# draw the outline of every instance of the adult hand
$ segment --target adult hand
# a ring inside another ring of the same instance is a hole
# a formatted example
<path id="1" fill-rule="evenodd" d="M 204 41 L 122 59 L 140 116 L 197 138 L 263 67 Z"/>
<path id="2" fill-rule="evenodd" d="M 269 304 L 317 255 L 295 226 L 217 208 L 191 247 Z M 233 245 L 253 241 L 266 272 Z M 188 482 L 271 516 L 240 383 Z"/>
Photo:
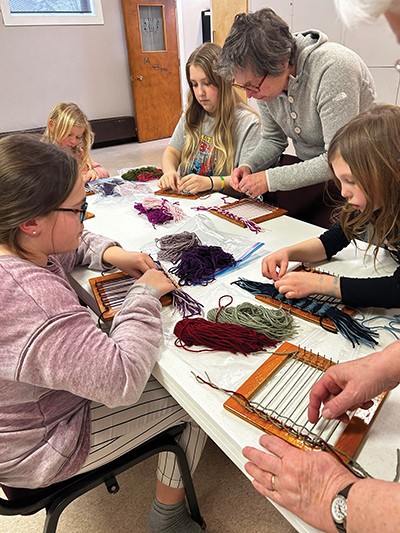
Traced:
<path id="1" fill-rule="evenodd" d="M 135 283 L 145 283 L 153 287 L 158 290 L 160 297 L 174 290 L 175 288 L 173 284 L 169 278 L 161 271 L 154 269 L 150 269 L 145 272 Z"/>
<path id="2" fill-rule="evenodd" d="M 157 183 L 160 189 L 167 190 L 171 190 L 177 192 L 178 190 L 178 184 L 180 179 L 178 174 L 177 171 L 170 171 L 163 174 Z"/>
<path id="3" fill-rule="evenodd" d="M 339 298 L 340 294 L 339 277 L 330 275 L 307 272 L 289 272 L 282 276 L 275 282 L 275 286 L 281 294 L 284 294 L 286 298 L 303 298 L 313 294 L 318 294 L 327 295 Z"/>
<path id="4" fill-rule="evenodd" d="M 262 265 L 262 274 L 263 276 L 276 281 L 281 277 L 285 275 L 288 265 L 290 259 L 288 250 L 287 248 L 283 248 L 279 250 L 270 254 L 263 258 Z"/>
<path id="5" fill-rule="evenodd" d="M 179 193 L 188 192 L 192 194 L 196 194 L 200 192 L 209 191 L 212 185 L 212 180 L 210 177 L 193 174 L 189 174 L 181 178 L 178 188 Z"/>
<path id="6" fill-rule="evenodd" d="M 242 178 L 238 186 L 237 190 L 253 198 L 255 198 L 267 192 L 268 188 L 267 183 L 265 171 L 261 171 L 254 174 L 248 174 Z"/>
<path id="7" fill-rule="evenodd" d="M 349 419 L 346 412 L 360 407 L 367 409 L 373 404 L 370 400 L 386 390 L 391 390 L 399 384 L 399 375 L 400 343 L 398 340 L 381 351 L 357 360 L 342 363 L 332 366 L 324 373 L 322 377 L 312 388 L 310 392 L 310 400 L 308 410 L 308 419 L 314 424 L 318 419 L 321 406 L 323 404 L 322 416 L 327 419 L 337 419 L 345 422 Z"/>
<path id="8" fill-rule="evenodd" d="M 251 174 L 251 169 L 247 165 L 243 165 L 234 169 L 230 177 L 230 184 L 235 190 L 240 191 L 239 186 L 242 179 L 248 175 Z"/>
<path id="9" fill-rule="evenodd" d="M 336 494 L 347 485 L 358 480 L 354 475 L 329 454 L 324 452 L 306 451 L 296 448 L 279 438 L 271 435 L 263 435 L 260 439 L 260 444 L 271 453 L 251 447 L 243 448 L 243 454 L 250 462 L 245 464 L 245 469 L 253 479 L 253 485 L 258 492 L 290 511 L 312 526 L 325 531 L 335 533 L 336 529 L 330 513 L 331 502 Z"/>
<path id="10" fill-rule="evenodd" d="M 103 255 L 103 261 L 116 267 L 133 277 L 137 278 L 150 269 L 155 269 L 155 264 L 149 255 L 145 253 L 135 252 L 125 250 L 117 246 L 113 246 L 106 249 Z"/>

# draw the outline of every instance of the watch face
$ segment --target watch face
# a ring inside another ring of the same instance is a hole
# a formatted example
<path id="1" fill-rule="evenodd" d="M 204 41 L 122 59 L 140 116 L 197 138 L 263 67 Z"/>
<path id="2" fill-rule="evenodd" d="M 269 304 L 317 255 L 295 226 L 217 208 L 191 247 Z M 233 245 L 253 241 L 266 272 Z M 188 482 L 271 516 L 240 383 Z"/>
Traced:
<path id="1" fill-rule="evenodd" d="M 347 516 L 347 502 L 345 497 L 339 495 L 335 497 L 332 503 L 331 510 L 334 521 L 340 524 L 343 523 Z"/>

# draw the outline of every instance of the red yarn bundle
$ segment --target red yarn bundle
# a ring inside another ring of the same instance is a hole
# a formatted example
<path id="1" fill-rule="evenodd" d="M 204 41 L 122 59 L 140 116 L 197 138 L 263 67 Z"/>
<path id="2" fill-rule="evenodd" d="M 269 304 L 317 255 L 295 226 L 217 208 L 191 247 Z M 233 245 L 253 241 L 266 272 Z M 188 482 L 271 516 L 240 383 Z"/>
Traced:
<path id="1" fill-rule="evenodd" d="M 177 337 L 174 344 L 189 351 L 203 352 L 201 351 L 228 351 L 235 354 L 240 353 L 247 355 L 254 352 L 257 352 L 269 347 L 276 346 L 277 342 L 258 332 L 243 326 L 227 323 L 217 323 L 206 320 L 202 318 L 184 318 L 175 325 L 174 333 Z M 189 350 L 187 346 L 200 345 L 206 346 L 209 350 Z"/>

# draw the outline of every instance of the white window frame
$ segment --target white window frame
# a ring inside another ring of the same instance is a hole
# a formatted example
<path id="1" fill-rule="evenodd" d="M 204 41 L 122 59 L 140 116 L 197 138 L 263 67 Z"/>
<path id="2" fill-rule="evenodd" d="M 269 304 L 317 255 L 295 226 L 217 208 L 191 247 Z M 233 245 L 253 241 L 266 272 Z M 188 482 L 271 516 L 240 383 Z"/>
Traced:
<path id="1" fill-rule="evenodd" d="M 0 0 L 0 6 L 5 26 L 25 26 L 48 25 L 99 25 L 104 24 L 103 14 L 101 0 L 91 0 L 92 13 L 70 15 L 52 14 L 31 14 L 27 15 L 21 14 L 14 14 L 10 13 L 9 0 Z"/>

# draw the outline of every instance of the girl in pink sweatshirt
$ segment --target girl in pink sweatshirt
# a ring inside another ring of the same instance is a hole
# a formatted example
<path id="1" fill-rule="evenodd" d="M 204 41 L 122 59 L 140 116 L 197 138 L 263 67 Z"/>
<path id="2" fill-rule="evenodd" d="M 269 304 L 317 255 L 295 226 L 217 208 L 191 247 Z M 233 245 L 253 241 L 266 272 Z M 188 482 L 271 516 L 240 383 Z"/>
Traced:
<path id="1" fill-rule="evenodd" d="M 0 291 L 2 297 L 2 328 L 0 348 L 0 483 L 14 487 L 36 488 L 49 485 L 109 461 L 166 429 L 184 421 L 188 424 L 180 439 L 194 471 L 206 440 L 204 433 L 151 375 L 162 338 L 159 297 L 173 289 L 171 282 L 155 267 L 148 254 L 124 251 L 116 242 L 84 231 L 83 222 L 87 207 L 84 184 L 79 175 L 77 160 L 56 146 L 42 142 L 28 135 L 13 135 L 0 140 Z M 128 294 L 107 335 L 96 327 L 87 309 L 81 306 L 66 276 L 76 264 L 101 269 L 114 266 L 138 278 Z M 190 518 L 185 506 L 181 477 L 173 454 L 166 453 L 160 458 L 157 474 L 156 497 L 149 515 L 149 527 L 151 532 L 198 532 L 201 527 Z"/>

